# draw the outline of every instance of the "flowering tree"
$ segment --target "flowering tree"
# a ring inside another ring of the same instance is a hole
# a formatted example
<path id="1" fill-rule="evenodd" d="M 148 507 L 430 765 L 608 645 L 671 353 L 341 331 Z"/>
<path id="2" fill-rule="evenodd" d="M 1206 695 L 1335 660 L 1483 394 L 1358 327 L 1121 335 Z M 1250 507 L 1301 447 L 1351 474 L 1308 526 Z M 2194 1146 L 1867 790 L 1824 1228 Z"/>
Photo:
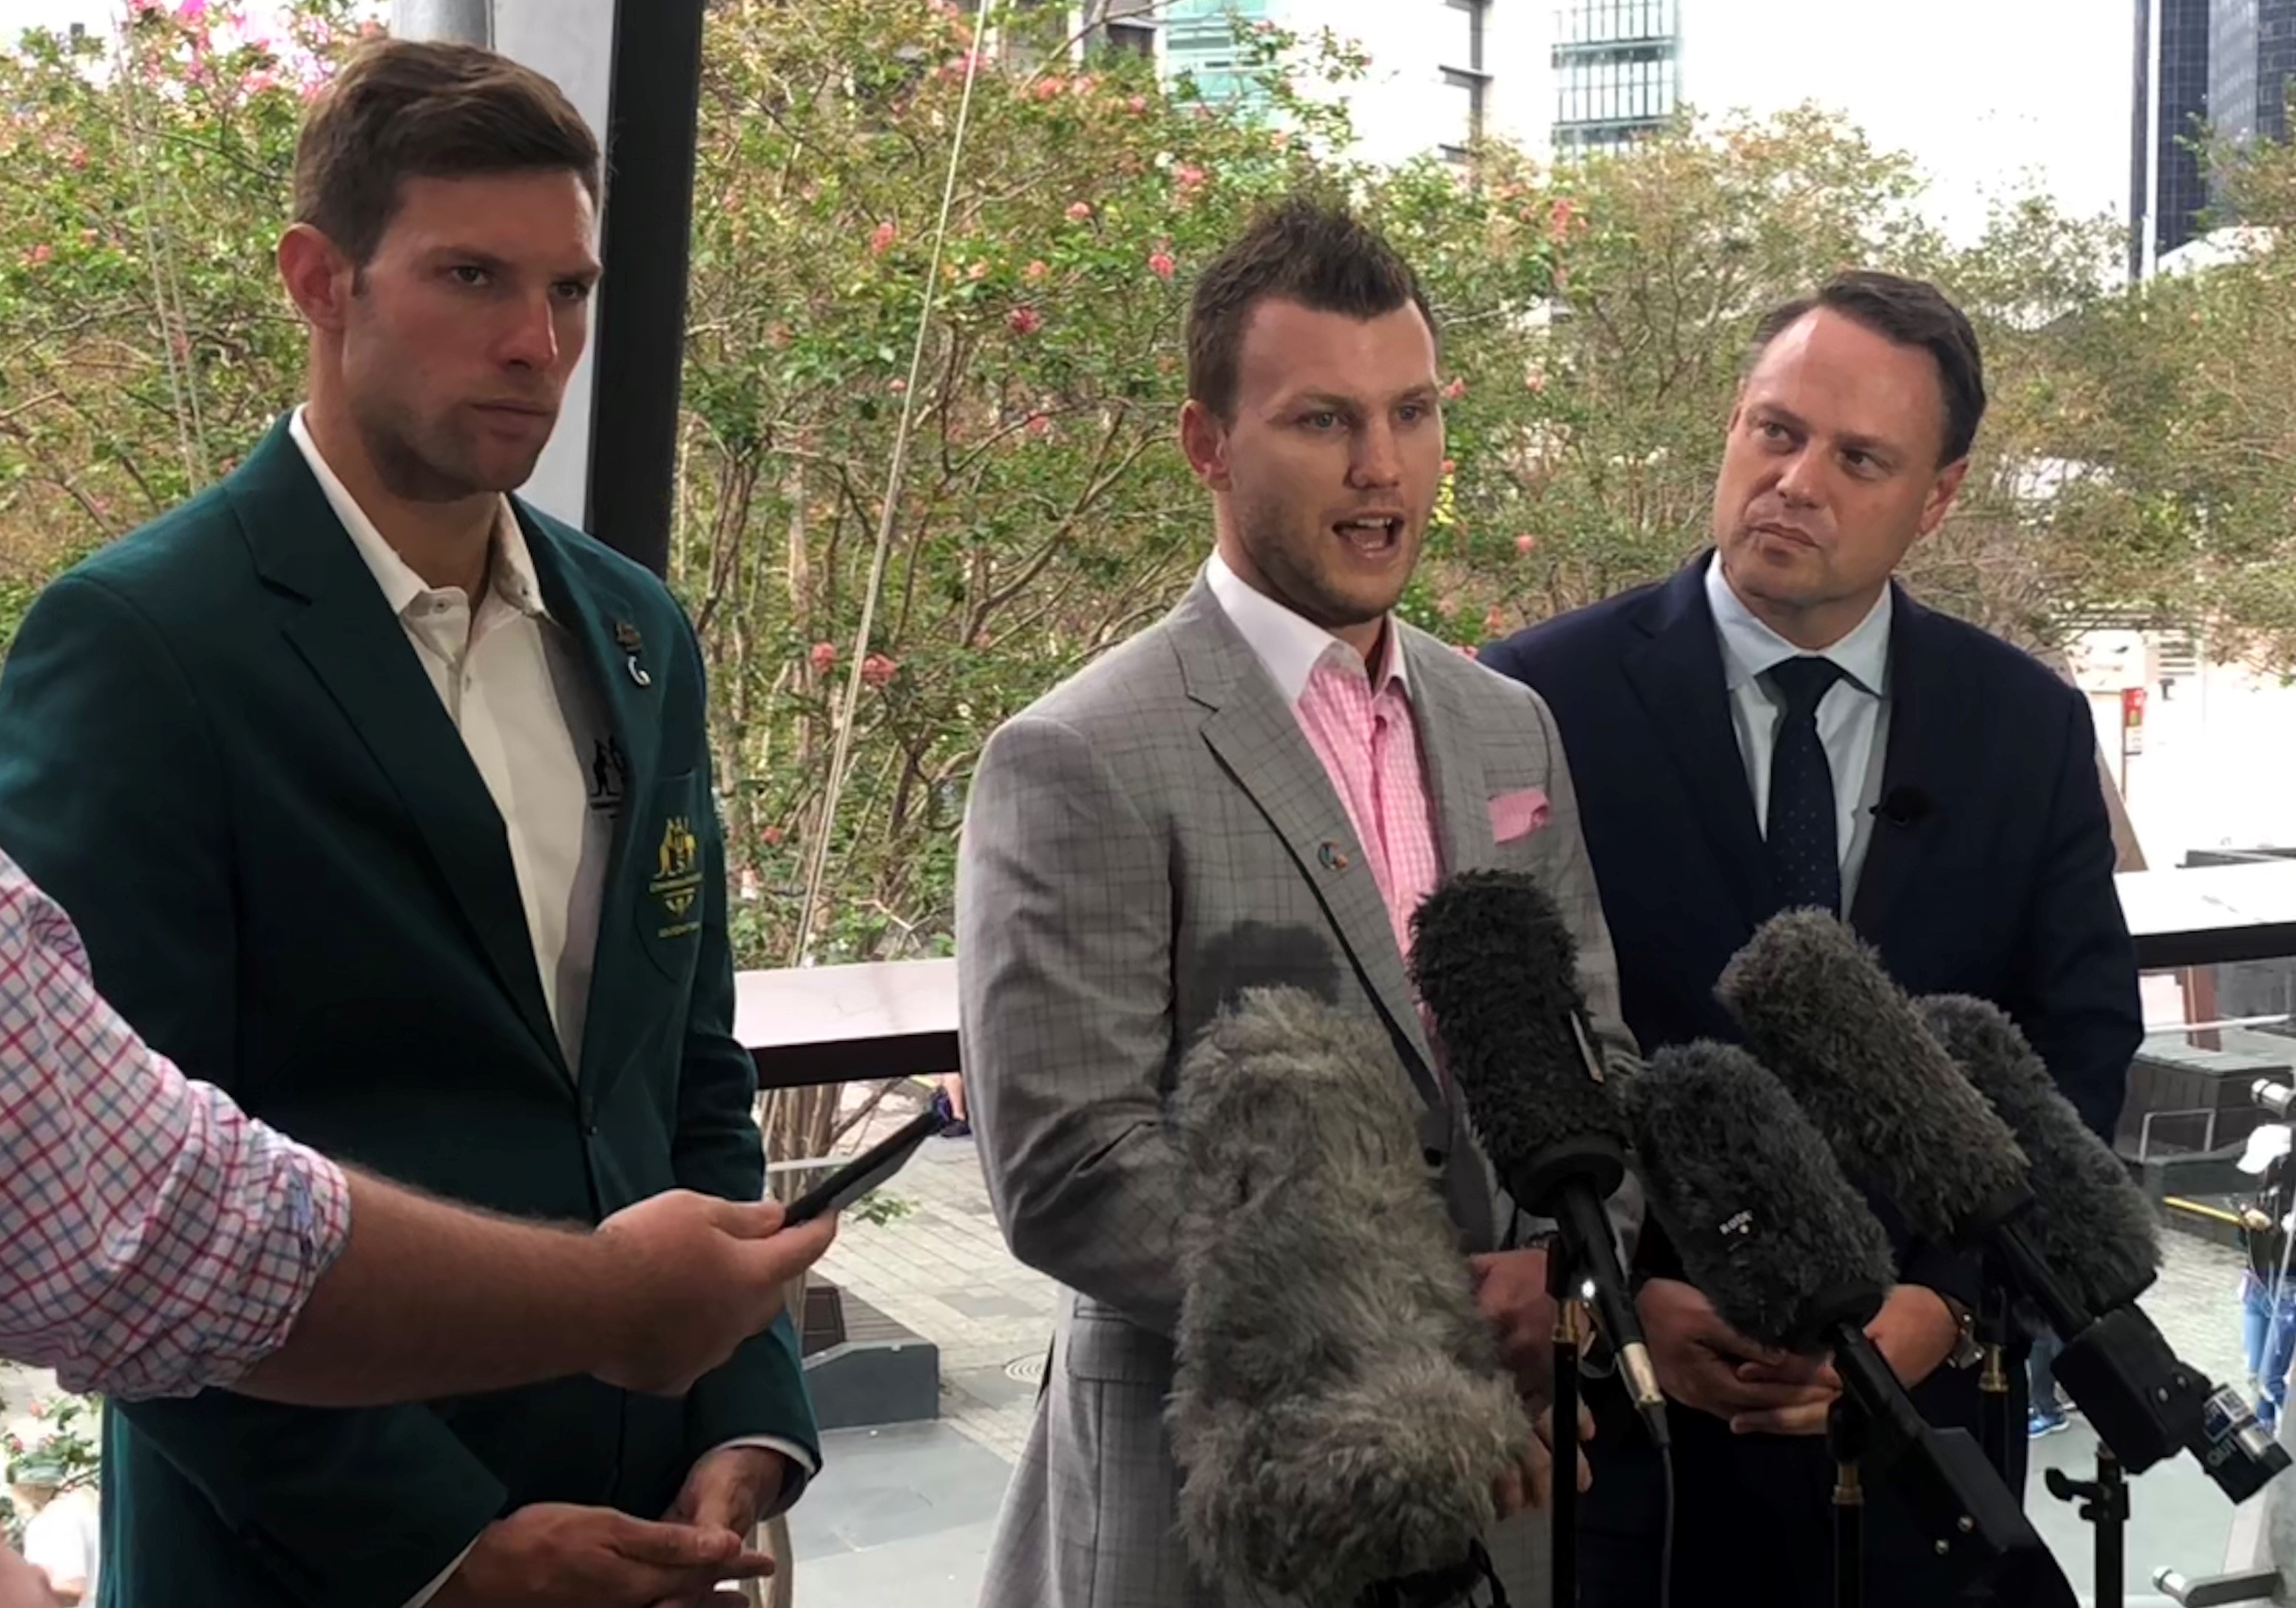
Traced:
<path id="1" fill-rule="evenodd" d="M 1302 185 L 1353 197 L 1420 267 L 1443 325 L 1451 471 L 1407 615 L 1463 645 L 1666 572 L 1700 544 L 1721 429 L 1755 312 L 1854 262 L 1936 276 L 1980 321 L 1996 398 L 1961 513 L 1921 554 L 1921 584 L 1951 605 L 2036 646 L 2129 606 L 2271 635 L 2296 616 L 2282 553 L 2284 265 L 2132 297 L 2102 274 L 2105 234 L 2035 204 L 2007 209 L 1980 247 L 1952 251 L 1923 225 L 1911 166 L 1818 113 L 1679 129 L 1633 150 L 1547 168 L 1505 147 L 1374 173 L 1347 162 L 1347 93 L 1365 63 L 1344 41 L 1259 27 L 1243 42 L 1254 95 L 1218 105 L 1130 56 L 1079 61 L 1043 6 L 974 64 L 969 20 L 925 0 L 728 0 L 709 9 L 672 577 L 704 639 L 742 964 L 895 957 L 947 950 L 955 828 L 978 745 L 1005 715 L 1170 605 L 1206 548 L 1208 512 L 1171 439 L 1184 385 L 1181 326 L 1192 278 L 1261 201 Z M 266 37 L 218 4 L 142 3 L 116 64 L 98 46 L 37 38 L 0 68 L 0 625 L 58 565 L 209 483 L 298 393 L 303 337 L 266 265 L 283 214 L 297 115 L 357 30 L 352 0 L 297 0 Z M 939 299 L 913 397 L 909 358 L 929 272 Z M 914 431 L 906 477 L 886 509 L 893 439 L 906 409 Z M 967 142 L 938 229 L 955 129 L 974 65 Z M 832 778 L 849 676 L 859 690 L 846 772 Z M 807 909 L 807 867 L 818 851 L 834 894 Z M 859 627 L 885 530 L 880 603 L 865 642 Z"/>
<path id="2" fill-rule="evenodd" d="M 72 558 L 154 516 L 225 472 L 279 408 L 297 398 L 304 336 L 266 265 L 283 216 L 296 126 L 304 103 L 357 32 L 351 0 L 297 0 L 266 28 L 208 0 L 138 1 L 119 41 L 33 34 L 0 59 L 0 639 L 41 582 Z"/>

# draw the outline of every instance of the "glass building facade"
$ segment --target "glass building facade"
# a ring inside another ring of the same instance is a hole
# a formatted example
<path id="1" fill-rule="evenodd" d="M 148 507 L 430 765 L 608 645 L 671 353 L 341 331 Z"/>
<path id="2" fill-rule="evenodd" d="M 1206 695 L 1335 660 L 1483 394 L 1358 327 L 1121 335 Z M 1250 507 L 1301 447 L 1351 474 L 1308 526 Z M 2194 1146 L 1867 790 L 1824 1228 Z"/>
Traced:
<path id="1" fill-rule="evenodd" d="M 2148 232 L 2154 257 L 2170 252 L 2194 238 L 2208 196 L 2203 164 L 2194 144 L 2212 114 L 2211 73 L 2213 12 L 2226 9 L 2226 0 L 2136 0 L 2130 218 L 2129 276 L 2134 281 L 2146 272 Z M 2253 5 L 2255 0 L 2229 0 L 2231 6 Z M 2157 123 L 2152 98 L 2158 86 Z"/>
<path id="2" fill-rule="evenodd" d="M 1553 55 L 1556 98 L 1553 137 L 1558 152 L 1623 144 L 1662 127 L 1679 103 L 1680 22 L 1677 0 L 1575 0 L 1558 12 Z"/>

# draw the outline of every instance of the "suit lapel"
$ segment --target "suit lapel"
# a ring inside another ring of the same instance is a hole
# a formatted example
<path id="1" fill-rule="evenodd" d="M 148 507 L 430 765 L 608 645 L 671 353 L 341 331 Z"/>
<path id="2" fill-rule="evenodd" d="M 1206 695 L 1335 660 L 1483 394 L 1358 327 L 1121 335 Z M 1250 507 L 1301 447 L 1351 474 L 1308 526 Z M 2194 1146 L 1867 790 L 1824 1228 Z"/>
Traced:
<path id="1" fill-rule="evenodd" d="M 629 1013 L 612 1008 L 611 989 L 636 956 L 631 878 L 643 859 L 631 846 L 660 776 L 659 687 L 654 678 L 672 644 L 639 643 L 635 654 L 622 641 L 639 616 L 636 602 L 619 576 L 604 566 L 591 563 L 514 502 L 549 612 L 574 640 L 598 717 L 626 759 L 624 792 L 599 900 L 599 921 L 578 1082 L 586 1095 L 602 1095 L 604 1075 L 627 1061 L 620 1038 Z M 633 657 L 649 679 L 640 684 L 630 669 Z"/>
<path id="2" fill-rule="evenodd" d="M 1626 656 L 1625 673 L 1646 714 L 1662 737 L 1659 745 L 1674 766 L 1689 809 L 1711 843 L 1716 864 L 1751 927 L 1775 910 L 1778 899 L 1732 722 L 1718 643 L 1704 590 L 1703 562 L 1684 569 L 1650 597 L 1636 624 L 1649 638 Z"/>
<path id="3" fill-rule="evenodd" d="M 1945 654 L 1928 652 L 1928 614 L 1893 583 L 1887 743 L 1880 795 L 1885 800 L 1899 789 L 1932 792 L 1940 778 L 1956 769 L 1953 722 L 1939 718 L 1940 710 L 1955 707 Z M 1934 821 L 1893 825 L 1886 820 L 1875 820 L 1852 899 L 1851 923 L 1866 939 L 1877 944 L 1890 910 L 1925 848 L 1934 841 L 1940 826 Z"/>
<path id="4" fill-rule="evenodd" d="M 1434 1062 L 1377 882 L 1342 804 L 1292 712 L 1205 584 L 1200 579 L 1172 618 L 1171 628 L 1190 695 L 1210 710 L 1201 729 L 1204 742 L 1261 812 L 1310 886 L 1359 976 L 1394 1033 L 1409 1044 L 1431 1081 Z"/>
<path id="5" fill-rule="evenodd" d="M 1419 742 L 1434 800 L 1445 875 L 1490 866 L 1496 857 L 1490 819 L 1488 792 L 1471 722 L 1457 693 L 1456 682 L 1436 660 L 1450 652 L 1439 644 L 1405 629 L 1400 644 L 1406 657 Z"/>
<path id="6" fill-rule="evenodd" d="M 563 1068 L 563 1054 L 546 1009 L 504 825 L 482 778 L 376 582 L 282 422 L 227 485 L 260 574 L 304 604 L 285 619 L 283 632 L 324 686 L 376 762 L 435 864 L 481 952 L 552 1063 Z"/>

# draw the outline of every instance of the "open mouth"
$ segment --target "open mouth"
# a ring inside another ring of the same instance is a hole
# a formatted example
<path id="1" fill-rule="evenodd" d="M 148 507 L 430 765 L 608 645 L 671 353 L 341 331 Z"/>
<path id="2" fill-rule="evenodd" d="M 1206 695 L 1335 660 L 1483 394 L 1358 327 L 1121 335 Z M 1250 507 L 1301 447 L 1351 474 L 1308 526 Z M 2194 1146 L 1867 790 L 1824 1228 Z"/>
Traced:
<path id="1" fill-rule="evenodd" d="M 1398 547 L 1404 522 L 1400 516 L 1368 516 L 1336 522 L 1332 527 L 1335 532 L 1358 554 L 1367 556 L 1378 556 L 1392 553 Z"/>

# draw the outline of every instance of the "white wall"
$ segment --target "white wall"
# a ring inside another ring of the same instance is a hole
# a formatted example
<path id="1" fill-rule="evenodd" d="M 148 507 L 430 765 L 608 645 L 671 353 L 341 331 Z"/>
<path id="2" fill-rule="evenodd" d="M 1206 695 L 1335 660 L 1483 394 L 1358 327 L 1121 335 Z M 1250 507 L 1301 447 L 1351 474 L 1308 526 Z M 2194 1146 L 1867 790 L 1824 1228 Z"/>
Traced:
<path id="1" fill-rule="evenodd" d="M 2152 867 L 2173 867 L 2193 849 L 2296 846 L 2296 691 L 2237 665 L 2202 663 L 2197 673 L 2163 677 L 2156 644 L 2132 632 L 2100 632 L 2083 639 L 2075 655 L 2076 677 L 2091 696 L 2101 742 L 2117 767 L 2120 747 L 2120 688 L 2140 685 L 2147 688 L 2142 752 L 2128 759 L 2126 797 L 2132 823 Z"/>

